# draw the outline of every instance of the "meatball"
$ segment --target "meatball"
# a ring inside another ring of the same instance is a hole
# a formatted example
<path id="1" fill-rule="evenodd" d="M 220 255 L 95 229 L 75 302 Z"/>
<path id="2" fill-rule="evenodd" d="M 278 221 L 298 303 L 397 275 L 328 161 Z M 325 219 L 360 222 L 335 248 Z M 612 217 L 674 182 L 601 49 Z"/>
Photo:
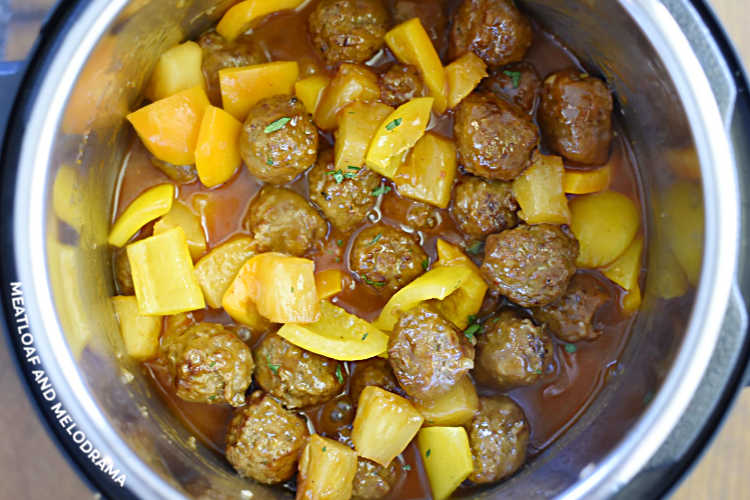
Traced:
<path id="1" fill-rule="evenodd" d="M 394 20 L 394 24 L 400 24 L 418 16 L 422 25 L 432 41 L 436 49 L 442 58 L 447 47 L 447 37 L 448 19 L 444 7 L 444 2 L 440 2 L 417 0 L 397 0 L 393 6 Z"/>
<path id="2" fill-rule="evenodd" d="M 289 254 L 295 256 L 302 256 L 326 237 L 327 227 L 325 221 L 313 207 L 301 195 L 287 188 L 271 186 L 265 186 L 253 199 L 244 220 L 244 227 L 252 232 L 259 252 L 266 251 L 274 251 Z"/>
<path id="3" fill-rule="evenodd" d="M 479 411 L 467 427 L 474 465 L 474 471 L 468 478 L 475 483 L 493 483 L 510 476 L 520 468 L 525 462 L 530 431 L 523 410 L 507 396 L 499 396 L 494 398 L 479 398 Z"/>
<path id="4" fill-rule="evenodd" d="M 256 381 L 260 387 L 279 399 L 288 409 L 301 408 L 326 402 L 342 391 L 345 372 L 337 361 L 315 354 L 297 347 L 276 334 L 270 334 L 262 340 L 255 350 L 255 358 L 258 362 L 256 370 Z"/>
<path id="5" fill-rule="evenodd" d="M 394 460 L 386 468 L 380 465 L 362 457 L 358 457 L 357 468 L 353 484 L 352 499 L 372 500 L 382 498 L 389 494 L 398 481 L 400 475 L 397 468 L 398 461 Z M 350 429 L 343 429 L 338 436 L 338 441 L 354 449 Z"/>
<path id="6" fill-rule="evenodd" d="M 159 159 L 154 156 L 151 156 L 151 164 L 163 173 L 171 180 L 179 184 L 189 184 L 194 182 L 198 179 L 197 168 L 193 165 L 175 165 Z"/>
<path id="7" fill-rule="evenodd" d="M 490 288 L 504 295 L 512 301 L 524 307 L 541 307 L 554 301 L 563 294 L 574 272 L 579 248 L 577 241 L 559 226 L 544 224 L 532 226 L 523 224 L 515 228 L 487 237 L 485 248 L 485 255 L 481 271 Z"/>
<path id="8" fill-rule="evenodd" d="M 384 73 L 380 75 L 379 80 L 381 91 L 381 101 L 386 104 L 395 108 L 407 102 L 416 97 L 420 97 L 424 95 L 424 89 L 421 76 L 414 66 L 401 64 L 394 64 Z"/>
<path id="9" fill-rule="evenodd" d="M 372 196 L 372 191 L 377 188 L 381 181 L 380 175 L 364 167 L 355 169 L 348 167 L 345 172 L 335 169 L 333 162 L 333 150 L 326 150 L 320 154 L 317 164 L 308 174 L 309 190 L 310 199 L 319 207 L 334 227 L 345 233 L 350 231 L 363 222 L 370 210 L 375 206 L 376 197 Z"/>
<path id="10" fill-rule="evenodd" d="M 402 231 L 381 223 L 365 229 L 358 234 L 353 243 L 350 254 L 350 269 L 364 282 L 383 295 L 391 295 L 423 273 L 422 262 L 428 258 L 413 236 Z"/>
<path id="11" fill-rule="evenodd" d="M 202 70 L 206 86 L 207 95 L 212 104 L 222 106 L 221 90 L 219 80 L 219 69 L 230 68 L 259 64 L 267 62 L 266 56 L 261 46 L 247 36 L 241 36 L 232 42 L 228 42 L 219 34 L 212 31 L 201 36 L 198 42 L 203 51 L 202 64 Z"/>
<path id="12" fill-rule="evenodd" d="M 482 82 L 482 89 L 489 92 L 514 104 L 528 113 L 532 113 L 541 92 L 541 80 L 533 65 L 527 62 L 522 62 L 507 66 L 499 70 L 493 71 L 491 75 Z"/>
<path id="13" fill-rule="evenodd" d="M 401 314 L 390 337 L 388 348 L 389 361 L 400 385 L 409 396 L 423 401 L 433 399 L 443 394 L 474 367 L 474 348 L 460 331 L 429 304 L 422 304 Z"/>
<path id="14" fill-rule="evenodd" d="M 291 478 L 296 471 L 296 464 L 307 442 L 309 435 L 305 421 L 300 417 L 284 409 L 275 399 L 258 391 L 252 394 L 248 405 L 235 411 L 227 431 L 226 442 L 226 458 L 240 474 L 266 484 L 280 483 Z"/>
<path id="15" fill-rule="evenodd" d="M 512 194 L 512 183 L 500 181 L 489 181 L 473 176 L 462 177 L 454 191 L 454 199 L 450 211 L 460 230 L 472 238 L 483 239 L 490 234 L 499 232 L 514 227 L 519 223 L 516 213 L 519 207 Z"/>
<path id="16" fill-rule="evenodd" d="M 352 400 L 356 405 L 362 392 L 366 386 L 376 386 L 393 393 L 400 394 L 402 392 L 394 376 L 388 361 L 380 358 L 375 358 L 361 362 L 357 364 L 351 379 L 350 390 Z"/>
<path id="17" fill-rule="evenodd" d="M 490 66 L 501 66 L 522 60 L 533 40 L 533 33 L 529 21 L 515 6 L 512 0 L 463 0 L 455 15 L 451 35 L 451 46 L 452 60 L 472 50 Z"/>
<path id="18" fill-rule="evenodd" d="M 186 401 L 204 403 L 227 403 L 236 407 L 245 404 L 245 392 L 251 384 L 254 364 L 250 349 L 236 334 L 219 324 L 207 323 L 198 323 L 185 329 L 178 329 L 176 334 L 162 339 L 163 356 L 175 387 L 177 396 Z"/>
<path id="19" fill-rule="evenodd" d="M 542 376 L 552 353 L 552 348 L 548 338 L 543 329 L 534 325 L 531 320 L 522 318 L 509 309 L 490 320 L 482 335 L 479 335 L 476 350 L 476 359 L 475 378 L 482 383 L 505 389 L 532 384 Z"/>
<path id="20" fill-rule="evenodd" d="M 461 163 L 468 172 L 487 178 L 502 180 L 512 180 L 524 170 L 530 162 L 531 154 L 538 142 L 539 137 L 537 129 L 530 117 L 517 107 L 491 94 L 475 93 L 464 99 L 458 106 L 455 114 L 454 131 Z"/>
<path id="21" fill-rule="evenodd" d="M 412 200 L 409 204 L 405 216 L 407 225 L 417 230 L 427 231 L 435 229 L 441 223 L 441 216 L 438 209 L 428 204 Z"/>
<path id="22" fill-rule="evenodd" d="M 125 247 L 114 251 L 115 282 L 117 291 L 120 295 L 134 295 L 134 288 L 129 260 Z"/>
<path id="23" fill-rule="evenodd" d="M 598 309 L 609 301 L 610 297 L 606 289 L 596 278 L 589 274 L 576 273 L 571 280 L 564 295 L 554 302 L 534 311 L 534 317 L 539 321 L 545 323 L 558 338 L 567 342 L 576 342 L 582 340 L 594 340 L 604 332 L 594 324 L 594 316 Z"/>
<path id="24" fill-rule="evenodd" d="M 343 62 L 356 63 L 364 63 L 383 47 L 385 34 L 388 28 L 388 14 L 380 0 L 322 0 L 310 15 L 308 21 L 313 44 L 329 65 L 336 65 Z"/>
<path id="25" fill-rule="evenodd" d="M 309 115 L 302 104 L 296 97 L 284 96 L 275 96 L 260 101 L 250 110 L 239 137 L 239 147 L 242 158 L 250 172 L 262 181 L 274 184 L 283 184 L 290 181 L 314 164 L 317 158 L 318 144 L 318 132 Z"/>
<path id="26" fill-rule="evenodd" d="M 600 165 L 606 163 L 609 156 L 612 137 L 612 121 L 613 99 L 603 80 L 583 74 L 575 70 L 567 70 L 550 76 L 545 80 L 539 114 L 539 121 L 545 143 L 553 151 L 572 161 L 588 165 Z"/>

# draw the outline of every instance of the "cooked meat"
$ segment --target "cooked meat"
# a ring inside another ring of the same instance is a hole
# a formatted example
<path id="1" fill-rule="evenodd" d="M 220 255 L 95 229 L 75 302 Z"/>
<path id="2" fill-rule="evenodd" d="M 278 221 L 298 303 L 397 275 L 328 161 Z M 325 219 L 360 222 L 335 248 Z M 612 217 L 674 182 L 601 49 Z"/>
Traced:
<path id="1" fill-rule="evenodd" d="M 351 379 L 350 390 L 352 400 L 356 406 L 363 389 L 368 386 L 376 386 L 393 393 L 400 394 L 402 391 L 398 384 L 388 361 L 380 358 L 375 358 L 357 363 L 355 370 Z"/>
<path id="2" fill-rule="evenodd" d="M 482 82 L 482 89 L 491 92 L 497 96 L 510 102 L 529 113 L 533 113 L 538 97 L 541 92 L 541 80 L 533 65 L 528 62 L 520 62 L 492 71 L 491 75 Z"/>
<path id="3" fill-rule="evenodd" d="M 357 471 L 354 479 L 353 486 L 352 499 L 373 500 L 385 497 L 389 494 L 399 479 L 398 461 L 395 460 L 390 463 L 388 467 L 384 467 L 365 458 L 358 457 Z M 354 446 L 351 439 L 351 430 L 347 428 L 342 430 L 338 435 L 338 440 L 342 443 L 354 449 Z"/>
<path id="4" fill-rule="evenodd" d="M 203 50 L 202 70 L 206 85 L 207 96 L 213 105 L 222 106 L 221 90 L 219 80 L 219 69 L 239 67 L 265 63 L 267 59 L 263 49 L 248 36 L 241 36 L 232 42 L 228 42 L 218 33 L 211 31 L 201 36 L 198 42 Z"/>
<path id="5" fill-rule="evenodd" d="M 407 102 L 416 97 L 420 97 L 424 95 L 424 87 L 422 81 L 422 77 L 414 66 L 401 64 L 394 64 L 384 73 L 380 75 L 379 79 L 381 90 L 381 101 L 386 104 L 395 108 Z"/>
<path id="6" fill-rule="evenodd" d="M 518 224 L 518 218 L 516 214 L 518 205 L 513 196 L 511 182 L 491 181 L 472 176 L 465 176 L 459 181 L 454 189 L 453 202 L 450 209 L 452 215 L 461 231 L 470 236 L 477 239 L 483 239 L 490 234 L 512 228 Z"/>

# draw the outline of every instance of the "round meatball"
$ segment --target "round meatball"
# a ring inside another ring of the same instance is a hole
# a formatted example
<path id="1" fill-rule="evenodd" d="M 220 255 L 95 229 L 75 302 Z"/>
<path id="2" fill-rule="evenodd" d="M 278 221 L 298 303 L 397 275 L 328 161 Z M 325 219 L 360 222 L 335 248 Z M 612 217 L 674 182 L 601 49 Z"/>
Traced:
<path id="1" fill-rule="evenodd" d="M 353 243 L 350 254 L 350 268 L 360 280 L 369 285 L 381 294 L 390 296 L 423 273 L 422 262 L 428 258 L 426 254 L 411 235 L 387 225 L 381 223 L 365 229 L 358 234 Z"/>
<path id="2" fill-rule="evenodd" d="M 491 76 L 482 81 L 482 89 L 489 92 L 514 104 L 528 113 L 532 113 L 535 107 L 537 99 L 541 92 L 541 80 L 533 65 L 527 62 L 523 62 L 509 65 L 501 69 L 492 72 Z"/>
<path id="3" fill-rule="evenodd" d="M 384 37 L 388 28 L 388 14 L 380 0 L 322 0 L 309 17 L 308 23 L 313 43 L 328 64 L 335 65 L 343 62 L 356 63 L 364 63 L 384 46 Z"/>
<path id="4" fill-rule="evenodd" d="M 479 411 L 467 427 L 474 466 L 474 471 L 468 478 L 475 483 L 493 483 L 510 476 L 520 468 L 525 462 L 530 431 L 523 410 L 507 396 L 499 396 L 494 398 L 479 398 Z"/>
<path id="5" fill-rule="evenodd" d="M 401 314 L 390 337 L 388 349 L 389 361 L 399 384 L 409 396 L 423 401 L 433 399 L 445 393 L 474 367 L 474 348 L 456 327 L 429 304 L 422 304 Z"/>
<path id="6" fill-rule="evenodd" d="M 245 404 L 245 393 L 251 383 L 254 366 L 253 358 L 250 349 L 236 334 L 219 324 L 207 323 L 198 323 L 162 340 L 162 347 L 167 366 L 175 387 L 177 396 L 186 401 L 204 403 L 227 403 L 236 407 Z"/>
<path id="7" fill-rule="evenodd" d="M 266 484 L 276 484 L 292 478 L 296 471 L 296 464 L 307 442 L 309 435 L 305 421 L 300 417 L 284 409 L 275 399 L 258 391 L 253 393 L 247 406 L 236 410 L 229 425 L 226 438 L 226 458 L 241 475 Z"/>
<path id="8" fill-rule="evenodd" d="M 461 179 L 455 188 L 453 203 L 450 209 L 452 215 L 461 231 L 472 238 L 483 239 L 490 234 L 499 232 L 514 227 L 519 223 L 516 213 L 519 207 L 512 194 L 512 183 L 500 181 L 489 181 L 473 176 L 466 176 Z"/>
<path id="9" fill-rule="evenodd" d="M 522 60 L 533 40 L 533 32 L 529 21 L 515 6 L 512 0 L 463 0 L 455 15 L 451 35 L 451 52 L 454 59 L 468 52 L 472 51 L 490 66 L 501 66 Z"/>
<path id="10" fill-rule="evenodd" d="M 396 380 L 388 361 L 381 358 L 373 358 L 373 359 L 357 363 L 354 373 L 351 379 L 350 390 L 350 394 L 353 402 L 357 404 L 362 391 L 368 386 L 376 386 L 393 393 L 400 394 L 402 393 L 401 389 Z"/>
<path id="11" fill-rule="evenodd" d="M 554 301 L 564 293 L 574 272 L 579 249 L 577 240 L 559 226 L 544 224 L 530 226 L 523 224 L 515 228 L 487 237 L 485 248 L 485 255 L 481 271 L 490 288 L 504 295 L 513 302 L 524 307 L 541 307 Z"/>
<path id="12" fill-rule="evenodd" d="M 296 256 L 301 256 L 318 244 L 325 238 L 327 231 L 327 226 L 324 219 L 318 213 L 301 195 L 287 188 L 271 186 L 264 186 L 252 200 L 245 218 L 244 225 L 252 233 L 259 252 L 268 251 L 274 251 Z"/>
<path id="13" fill-rule="evenodd" d="M 441 223 L 441 216 L 438 209 L 428 204 L 412 200 L 409 204 L 405 214 L 406 224 L 417 230 L 427 231 L 435 229 Z"/>
<path id="14" fill-rule="evenodd" d="M 426 2 L 422 0 L 396 0 L 393 6 L 393 11 L 394 23 L 397 25 L 417 17 L 428 34 L 432 41 L 436 49 L 442 58 L 447 49 L 448 19 L 444 6 L 444 2 L 436 2 L 432 1 Z"/>
<path id="15" fill-rule="evenodd" d="M 530 117 L 517 107 L 491 94 L 475 93 L 464 99 L 456 109 L 454 127 L 454 131 L 461 163 L 468 172 L 490 179 L 512 180 L 528 166 L 532 153 L 538 142 L 538 131 Z"/>
<path id="16" fill-rule="evenodd" d="M 593 340 L 602 335 L 603 331 L 600 326 L 594 323 L 594 317 L 599 308 L 609 301 L 610 297 L 604 286 L 592 275 L 583 273 L 576 273 L 571 280 L 564 295 L 554 302 L 543 307 L 533 310 L 534 316 L 538 321 L 546 324 L 557 337 L 566 342 L 577 342 L 581 340 Z"/>
<path id="17" fill-rule="evenodd" d="M 134 287 L 132 279 L 132 275 L 128 256 L 125 248 L 115 250 L 114 255 L 115 279 L 115 283 L 117 291 L 120 295 L 134 295 Z"/>
<path id="18" fill-rule="evenodd" d="M 482 335 L 479 335 L 476 350 L 476 361 L 475 376 L 478 382 L 504 389 L 528 385 L 535 382 L 541 377 L 552 354 L 552 348 L 548 338 L 541 327 L 537 327 L 528 319 L 522 318 L 510 310 L 506 310 L 496 317 L 490 320 Z"/>
<path id="19" fill-rule="evenodd" d="M 380 75 L 379 80 L 381 91 L 381 101 L 386 104 L 395 108 L 407 102 L 416 97 L 420 97 L 424 95 L 424 89 L 421 76 L 414 66 L 401 64 L 394 64 L 384 73 Z"/>
<path id="20" fill-rule="evenodd" d="M 372 500 L 382 498 L 388 495 L 399 480 L 398 461 L 394 460 L 386 468 L 380 465 L 362 457 L 358 457 L 357 470 L 353 483 L 352 499 Z M 350 429 L 343 429 L 338 436 L 338 441 L 354 449 Z"/>
<path id="21" fill-rule="evenodd" d="M 201 36 L 198 42 L 202 49 L 203 54 L 202 61 L 202 70 L 206 86 L 207 95 L 212 104 L 218 107 L 222 105 L 221 93 L 219 79 L 219 70 L 226 68 L 232 68 L 258 64 L 267 62 L 266 56 L 262 48 L 248 36 L 242 35 L 232 42 L 228 42 L 218 33 L 211 31 Z"/>
<path id="22" fill-rule="evenodd" d="M 262 340 L 255 350 L 255 359 L 259 360 L 256 369 L 256 381 L 260 387 L 279 399 L 286 407 L 292 409 L 306 407 L 326 402 L 340 393 L 343 387 L 346 374 L 341 365 L 336 361 L 299 348 L 275 334 L 270 334 Z"/>
<path id="23" fill-rule="evenodd" d="M 318 147 L 318 132 L 309 115 L 300 101 L 295 97 L 279 95 L 262 100 L 255 105 L 250 110 L 239 137 L 239 147 L 242 158 L 249 171 L 260 180 L 272 184 L 283 184 L 289 182 L 316 162 Z"/>
<path id="24" fill-rule="evenodd" d="M 611 94 L 603 81 L 574 70 L 567 70 L 550 76 L 545 80 L 539 114 L 539 121 L 544 140 L 549 149 L 572 161 L 587 165 L 600 165 L 606 163 L 609 157 L 612 134 L 612 122 L 613 100 Z"/>
<path id="25" fill-rule="evenodd" d="M 333 150 L 326 150 L 320 154 L 317 164 L 308 174 L 309 190 L 309 197 L 321 210 L 335 228 L 343 232 L 349 232 L 364 221 L 369 211 L 375 206 L 376 197 L 372 196 L 372 191 L 377 188 L 381 181 L 380 176 L 373 171 L 364 167 L 355 169 L 348 166 L 345 172 L 334 167 Z"/>

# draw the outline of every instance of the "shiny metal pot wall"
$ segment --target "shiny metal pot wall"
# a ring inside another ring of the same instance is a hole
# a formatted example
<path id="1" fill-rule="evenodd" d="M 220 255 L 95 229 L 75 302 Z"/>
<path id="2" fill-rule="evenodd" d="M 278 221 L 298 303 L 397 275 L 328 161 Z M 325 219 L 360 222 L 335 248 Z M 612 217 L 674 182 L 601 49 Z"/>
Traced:
<path id="1" fill-rule="evenodd" d="M 649 267 L 643 308 L 620 364 L 611 375 L 604 391 L 564 436 L 508 482 L 479 494 L 488 497 L 549 497 L 594 498 L 664 488 L 662 471 L 686 453 L 726 394 L 744 356 L 746 317 L 735 283 L 742 230 L 739 175 L 731 135 L 744 134 L 744 123 L 737 123 L 735 76 L 691 3 L 677 0 L 529 0 L 520 3 L 572 48 L 592 70 L 603 73 L 617 93 L 622 117 L 641 171 L 649 247 Z M 61 8 L 47 30 L 47 40 L 34 59 L 13 119 L 5 153 L 5 185 L 15 186 L 11 198 L 13 248 L 3 264 L 3 275 L 20 284 L 4 291 L 7 307 L 22 304 L 35 339 L 18 349 L 43 411 L 77 462 L 102 489 L 116 496 L 224 498 L 241 494 L 259 499 L 278 497 L 281 492 L 241 480 L 223 461 L 196 442 L 150 387 L 133 362 L 123 357 L 118 330 L 108 298 L 113 294 L 106 237 L 118 176 L 131 132 L 123 121 L 162 50 L 208 27 L 232 1 L 95 0 Z M 23 347 L 34 348 L 54 395 L 48 398 L 25 358 Z M 688 242 L 676 228 L 703 236 Z M 10 328 L 18 332 L 19 322 L 9 315 Z"/>

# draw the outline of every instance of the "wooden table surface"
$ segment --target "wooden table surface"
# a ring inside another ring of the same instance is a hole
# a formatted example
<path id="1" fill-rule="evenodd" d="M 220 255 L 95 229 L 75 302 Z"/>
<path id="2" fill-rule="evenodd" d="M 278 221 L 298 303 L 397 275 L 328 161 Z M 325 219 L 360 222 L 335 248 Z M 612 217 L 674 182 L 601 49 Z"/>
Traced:
<path id="1" fill-rule="evenodd" d="M 8 354 L 5 342 L 0 341 L 0 391 L 5 401 L 0 412 L 0 428 L 4 429 L 3 443 L 0 447 L 0 499 L 35 500 L 52 496 L 59 500 L 94 498 L 94 495 L 69 466 L 40 424 L 17 377 L 14 365 Z M 750 390 L 745 390 L 725 425 L 703 458 L 690 475 L 682 484 L 673 497 L 678 500 L 732 500 L 750 498 Z M 747 28 L 750 19 L 745 0 L 711 0 L 746 61 L 750 67 L 750 32 Z M 32 40 L 25 28 L 18 36 L 10 37 L 6 55 L 24 54 Z M 10 0 L 12 5 L 24 10 L 51 4 L 52 0 Z"/>

